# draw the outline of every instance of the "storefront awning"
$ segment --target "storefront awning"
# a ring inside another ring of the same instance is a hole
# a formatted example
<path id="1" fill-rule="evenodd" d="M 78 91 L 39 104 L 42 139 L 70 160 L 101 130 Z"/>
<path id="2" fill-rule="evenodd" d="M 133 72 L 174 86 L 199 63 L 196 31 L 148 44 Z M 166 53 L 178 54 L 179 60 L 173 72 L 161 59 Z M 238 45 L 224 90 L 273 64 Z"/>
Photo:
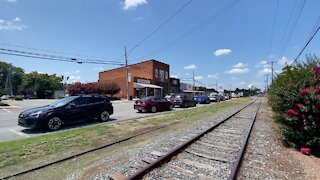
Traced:
<path id="1" fill-rule="evenodd" d="M 138 83 L 134 83 L 134 88 L 139 88 L 137 89 L 146 88 L 150 88 L 159 89 L 163 89 L 163 87 L 152 84 L 146 84 Z"/>

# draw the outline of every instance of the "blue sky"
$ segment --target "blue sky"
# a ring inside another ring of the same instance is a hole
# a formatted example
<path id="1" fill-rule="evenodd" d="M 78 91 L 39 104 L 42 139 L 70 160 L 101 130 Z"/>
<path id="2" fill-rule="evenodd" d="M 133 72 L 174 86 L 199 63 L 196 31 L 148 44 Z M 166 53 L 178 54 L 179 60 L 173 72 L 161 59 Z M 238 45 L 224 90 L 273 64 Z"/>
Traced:
<path id="1" fill-rule="evenodd" d="M 307 39 L 320 14 L 320 0 L 308 0 L 304 5 L 300 17 L 298 18 L 299 7 L 303 6 L 304 0 L 279 0 L 274 30 L 273 29 L 277 0 L 241 0 L 234 6 L 226 11 L 221 10 L 235 0 L 194 0 L 165 25 L 146 40 L 127 57 L 130 64 L 149 59 L 155 59 L 170 64 L 170 76 L 182 78 L 184 82 L 189 82 L 194 68 L 198 86 L 204 84 L 210 87 L 215 85 L 216 81 L 226 89 L 233 88 L 247 88 L 250 84 L 263 89 L 266 74 L 270 74 L 270 66 L 265 62 L 277 60 L 275 71 L 279 72 L 286 62 L 290 62 L 297 56 Z M 10 49 L 80 58 L 99 59 L 124 62 L 124 45 L 129 50 L 142 40 L 179 9 L 185 5 L 189 0 L 103 0 L 89 1 L 63 0 L 47 1 L 23 0 L 0 0 L 0 47 Z M 68 82 L 76 81 L 87 82 L 97 81 L 99 71 L 118 67 L 117 65 L 81 64 L 41 60 L 0 54 L 0 60 L 24 68 L 26 72 L 37 71 L 45 73 L 63 75 L 71 77 Z M 300 59 L 304 59 L 304 54 L 309 53 L 319 55 L 320 36 L 318 34 L 305 50 Z M 38 49 L 68 53 L 64 54 L 10 46 L 8 44 L 28 47 Z M 216 18 L 208 19 L 218 14 Z M 299 20 L 294 26 L 295 19 Z M 291 38 L 289 34 L 293 30 Z M 285 34 L 287 25 L 288 29 Z"/>

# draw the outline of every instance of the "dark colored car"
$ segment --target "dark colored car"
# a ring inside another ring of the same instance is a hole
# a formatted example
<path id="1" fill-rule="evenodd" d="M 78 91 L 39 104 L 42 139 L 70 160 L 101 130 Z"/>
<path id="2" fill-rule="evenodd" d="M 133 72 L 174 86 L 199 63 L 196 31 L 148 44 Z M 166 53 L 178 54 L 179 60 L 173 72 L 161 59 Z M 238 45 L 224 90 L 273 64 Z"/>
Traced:
<path id="1" fill-rule="evenodd" d="M 144 112 L 149 111 L 154 113 L 158 111 L 162 111 L 169 110 L 171 111 L 173 108 L 173 104 L 165 99 L 159 98 L 160 97 L 149 96 L 151 97 L 147 97 L 143 98 L 140 100 L 135 101 L 134 105 L 134 109 L 138 110 L 140 112 Z"/>
<path id="2" fill-rule="evenodd" d="M 92 119 L 97 118 L 102 121 L 108 121 L 110 117 L 113 113 L 113 107 L 110 101 L 107 97 L 95 96 L 69 96 L 71 97 L 64 98 L 46 106 L 30 109 L 22 112 L 19 116 L 18 121 L 18 125 L 29 128 L 33 129 L 40 128 L 47 128 L 50 130 L 56 130 L 60 128 L 64 124 L 66 124 L 83 121 Z"/>
<path id="3" fill-rule="evenodd" d="M 209 98 L 209 97 L 203 95 L 201 96 L 197 96 L 196 98 L 196 102 L 202 104 L 209 104 L 211 102 Z"/>
<path id="4" fill-rule="evenodd" d="M 184 94 L 179 94 L 175 95 L 175 98 L 173 102 L 175 106 L 183 107 L 187 108 L 188 107 L 192 107 L 196 106 L 197 103 L 196 102 L 192 93 L 182 93 Z"/>

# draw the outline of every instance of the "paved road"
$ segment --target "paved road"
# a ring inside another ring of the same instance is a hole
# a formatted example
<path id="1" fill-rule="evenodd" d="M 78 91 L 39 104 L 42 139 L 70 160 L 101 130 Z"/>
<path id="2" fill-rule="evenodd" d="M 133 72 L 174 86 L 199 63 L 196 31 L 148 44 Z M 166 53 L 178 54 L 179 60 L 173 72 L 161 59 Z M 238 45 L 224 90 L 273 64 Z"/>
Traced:
<path id="1" fill-rule="evenodd" d="M 18 139 L 31 137 L 37 135 L 51 133 L 46 131 L 35 131 L 24 128 L 17 125 L 17 121 L 18 115 L 23 111 L 35 107 L 43 106 L 51 103 L 57 100 L 26 100 L 22 101 L 6 101 L 7 103 L 18 107 L 12 108 L 5 108 L 0 109 L 0 142 L 9 141 Z M 113 103 L 114 109 L 114 113 L 111 117 L 112 120 L 106 123 L 112 123 L 116 121 L 126 120 L 129 119 L 149 116 L 155 114 L 151 113 L 139 113 L 133 109 L 133 101 L 115 101 L 111 103 Z M 87 122 L 76 124 L 70 126 L 64 127 L 61 131 L 66 129 L 77 128 L 84 126 L 89 126 L 100 122 L 94 121 L 90 121 L 92 122 Z M 174 111 L 182 110 L 184 108 L 174 108 L 173 112 Z M 204 105 L 197 105 L 198 107 L 202 107 Z"/>

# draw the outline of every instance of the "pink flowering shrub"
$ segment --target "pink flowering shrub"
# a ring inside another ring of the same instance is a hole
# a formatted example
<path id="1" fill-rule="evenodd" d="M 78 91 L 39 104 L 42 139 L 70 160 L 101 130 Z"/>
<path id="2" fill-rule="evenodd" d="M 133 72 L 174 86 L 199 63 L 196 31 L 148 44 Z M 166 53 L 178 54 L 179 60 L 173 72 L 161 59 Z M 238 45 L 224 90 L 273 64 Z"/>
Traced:
<path id="1" fill-rule="evenodd" d="M 276 119 L 281 124 L 281 128 L 284 140 L 290 145 L 300 150 L 300 152 L 307 155 L 312 154 L 320 155 L 320 70 L 319 61 L 315 56 L 310 62 L 310 57 L 308 63 L 303 64 L 299 64 L 293 67 L 285 67 L 282 72 L 273 82 L 269 90 L 269 102 L 276 113 Z"/>
<path id="2" fill-rule="evenodd" d="M 120 91 L 120 89 L 118 85 L 114 83 L 91 83 L 83 84 L 79 82 L 76 82 L 78 83 L 68 85 L 67 90 L 68 88 L 68 93 L 71 95 L 90 94 L 96 94 L 105 95 L 107 94 L 111 96 L 111 97 L 115 94 L 119 93 Z"/>

